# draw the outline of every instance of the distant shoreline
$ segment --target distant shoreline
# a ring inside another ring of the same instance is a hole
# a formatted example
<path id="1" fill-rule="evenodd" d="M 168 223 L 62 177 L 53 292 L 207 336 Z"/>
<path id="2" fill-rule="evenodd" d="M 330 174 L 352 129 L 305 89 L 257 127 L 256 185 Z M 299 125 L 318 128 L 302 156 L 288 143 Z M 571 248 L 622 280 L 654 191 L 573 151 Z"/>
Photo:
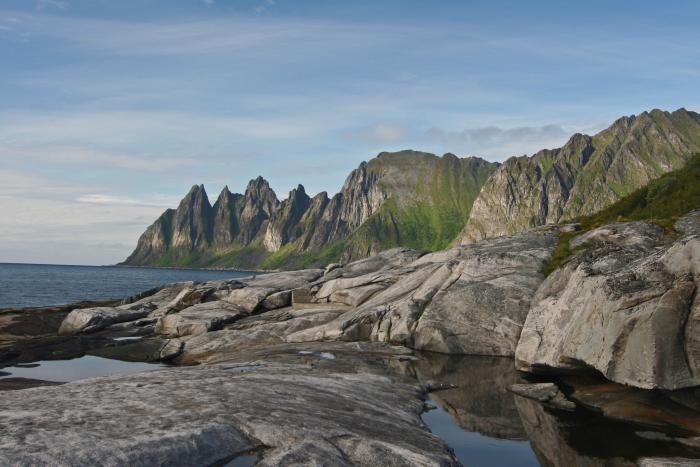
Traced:
<path id="1" fill-rule="evenodd" d="M 95 265 L 75 264 L 61 264 L 39 263 L 4 262 L 0 262 L 0 265 L 41 266 L 70 267 L 95 267 L 99 268 L 108 267 L 133 268 L 155 269 L 178 270 L 209 271 L 225 271 L 257 274 L 278 272 L 281 270 L 259 270 L 251 269 L 229 268 L 206 268 L 167 266 L 130 265 L 118 264 Z"/>
<path id="2" fill-rule="evenodd" d="M 113 265 L 105 265 L 108 267 L 138 268 L 163 269 L 188 270 L 196 270 L 219 271 L 244 272 L 249 272 L 254 274 L 267 273 L 279 272 L 279 270 L 271 269 L 273 270 L 257 269 L 259 270 L 251 269 L 229 268 L 219 268 L 203 267 L 199 268 L 193 267 L 164 266 L 131 265 L 121 264 L 115 264 Z"/>

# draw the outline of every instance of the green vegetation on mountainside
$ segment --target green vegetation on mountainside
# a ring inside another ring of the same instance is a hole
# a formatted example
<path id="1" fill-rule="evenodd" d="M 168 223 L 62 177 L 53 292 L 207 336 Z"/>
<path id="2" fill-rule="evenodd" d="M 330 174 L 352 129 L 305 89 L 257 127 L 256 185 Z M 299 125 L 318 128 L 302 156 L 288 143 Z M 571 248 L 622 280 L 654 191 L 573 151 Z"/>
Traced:
<path id="1" fill-rule="evenodd" d="M 625 222 L 643 220 L 648 220 L 662 227 L 669 234 L 673 234 L 673 224 L 682 216 L 694 209 L 700 207 L 700 153 L 696 153 L 691 157 L 683 168 L 665 174 L 642 188 L 635 191 L 607 208 L 592 215 L 579 218 L 575 220 L 582 227 L 579 231 L 563 233 L 549 263 L 544 268 L 544 274 L 548 275 L 573 254 L 569 246 L 570 240 L 576 236 L 605 224 L 613 222 Z"/>
<path id="2" fill-rule="evenodd" d="M 406 167 L 401 170 L 401 174 L 418 174 L 418 178 L 384 176 L 382 182 L 393 195 L 346 240 L 345 255 L 354 258 L 399 246 L 431 251 L 446 248 L 454 240 L 466 223 L 473 204 L 483 185 L 496 168 L 496 164 L 459 159 L 451 154 L 439 158 L 429 159 L 423 163 L 434 162 L 435 166 L 410 170 Z M 369 170 L 382 171 L 382 157 L 370 161 Z M 391 161 L 391 168 L 400 167 L 395 159 Z M 415 160 L 406 159 L 404 163 L 415 165 Z"/>

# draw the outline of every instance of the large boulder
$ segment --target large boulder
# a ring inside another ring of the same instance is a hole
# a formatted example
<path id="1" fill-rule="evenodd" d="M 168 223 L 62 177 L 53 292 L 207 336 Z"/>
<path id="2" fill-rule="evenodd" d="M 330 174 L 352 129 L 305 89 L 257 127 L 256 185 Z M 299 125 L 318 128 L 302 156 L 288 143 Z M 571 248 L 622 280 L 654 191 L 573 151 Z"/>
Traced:
<path id="1" fill-rule="evenodd" d="M 224 325 L 232 322 L 247 314 L 241 307 L 222 301 L 214 301 L 191 306 L 177 313 L 166 315 L 159 318 L 155 327 L 155 333 L 173 336 L 182 336 L 199 334 L 219 329 Z"/>
<path id="2" fill-rule="evenodd" d="M 58 333 L 61 335 L 68 335 L 80 333 L 87 333 L 99 331 L 112 324 L 136 320 L 144 317 L 148 315 L 150 311 L 146 308 L 139 308 L 130 310 L 111 307 L 95 307 L 93 308 L 77 309 L 70 312 L 61 324 Z"/>
<path id="3" fill-rule="evenodd" d="M 241 280 L 245 287 L 233 290 L 223 299 L 228 302 L 239 306 L 247 312 L 251 313 L 278 308 L 291 304 L 291 290 L 307 287 L 322 276 L 325 270 L 319 269 L 302 270 L 267 274 Z"/>
<path id="4" fill-rule="evenodd" d="M 593 367 L 610 380 L 642 388 L 678 389 L 700 384 L 700 298 L 696 292 L 700 283 L 700 236 L 687 235 L 669 243 L 663 236 L 660 228 L 646 223 L 630 223 L 602 227 L 573 240 L 573 245 L 583 249 L 566 264 L 551 274 L 537 291 L 516 350 L 516 366 L 524 371 L 576 371 Z"/>
<path id="5" fill-rule="evenodd" d="M 385 268 L 362 275 L 346 277 L 341 275 L 324 283 L 315 295 L 321 300 L 334 298 L 344 303 L 361 305 L 344 313 L 331 322 L 286 336 L 287 342 L 303 342 L 319 340 L 372 340 L 438 352 L 456 354 L 513 355 L 533 295 L 544 277 L 540 271 L 551 255 L 557 240 L 555 232 L 537 231 L 515 236 L 489 240 L 419 257 L 410 263 L 400 263 L 396 269 Z"/>

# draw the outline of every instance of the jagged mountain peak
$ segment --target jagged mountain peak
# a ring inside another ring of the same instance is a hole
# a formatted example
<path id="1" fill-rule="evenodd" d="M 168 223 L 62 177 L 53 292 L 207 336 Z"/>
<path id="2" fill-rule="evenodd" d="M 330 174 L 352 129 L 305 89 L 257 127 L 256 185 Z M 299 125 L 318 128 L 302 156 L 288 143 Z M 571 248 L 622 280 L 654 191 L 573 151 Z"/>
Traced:
<path id="1" fill-rule="evenodd" d="M 246 193 L 259 192 L 265 190 L 270 190 L 269 182 L 261 176 L 257 176 L 256 178 L 250 180 L 247 186 L 245 191 Z"/>
<path id="2" fill-rule="evenodd" d="M 511 158 L 499 168 L 484 186 L 472 209 L 468 222 L 460 239 L 464 243 L 491 237 L 516 233 L 535 226 L 568 220 L 599 211 L 666 172 L 682 167 L 693 152 L 700 150 L 700 116 L 685 109 L 670 112 L 654 109 L 639 114 L 618 118 L 607 128 L 592 136 L 575 134 L 562 148 L 541 151 L 531 157 Z"/>
<path id="3" fill-rule="evenodd" d="M 302 184 L 298 184 L 297 187 L 290 191 L 290 197 L 292 193 L 299 194 L 306 194 L 306 192 L 304 187 Z"/>
<path id="4" fill-rule="evenodd" d="M 184 209 L 186 206 L 203 205 L 210 206 L 208 195 L 203 184 L 198 185 L 193 185 L 187 194 L 183 199 L 180 204 L 178 210 Z"/>

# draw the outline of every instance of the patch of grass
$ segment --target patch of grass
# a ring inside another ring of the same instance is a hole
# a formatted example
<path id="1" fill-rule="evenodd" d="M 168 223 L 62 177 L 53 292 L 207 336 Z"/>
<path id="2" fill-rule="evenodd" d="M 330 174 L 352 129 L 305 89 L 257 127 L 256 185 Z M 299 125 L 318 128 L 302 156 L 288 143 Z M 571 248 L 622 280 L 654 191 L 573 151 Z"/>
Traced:
<path id="1" fill-rule="evenodd" d="M 399 208 L 393 199 L 389 199 L 381 209 L 368 218 L 362 226 L 350 236 L 347 243 L 352 244 L 354 251 L 366 251 L 373 245 L 383 250 L 399 246 L 432 251 L 446 248 L 460 232 L 468 216 L 457 207 L 449 204 L 441 204 L 431 205 L 424 203 Z"/>
<path id="2" fill-rule="evenodd" d="M 573 232 L 566 232 L 561 234 L 557 245 L 549 262 L 543 267 L 543 273 L 546 277 L 559 267 L 571 256 L 572 252 L 570 248 L 570 240 L 581 233 L 580 231 L 575 231 Z"/>
<path id="3" fill-rule="evenodd" d="M 645 220 L 652 222 L 663 228 L 666 234 L 674 234 L 673 224 L 681 217 L 696 208 L 700 207 L 700 153 L 692 155 L 683 168 L 664 174 L 644 187 L 633 192 L 607 208 L 592 215 L 579 218 L 574 221 L 580 224 L 581 230 L 562 234 L 550 260 L 543 270 L 545 277 L 563 264 L 572 254 L 569 245 L 570 240 L 575 236 L 612 222 L 627 222 Z"/>
<path id="4" fill-rule="evenodd" d="M 290 270 L 307 268 L 312 267 L 321 267 L 339 260 L 344 248 L 344 242 L 337 242 L 326 246 L 318 250 L 306 251 L 301 252 L 295 249 L 293 244 L 286 245 L 276 252 L 271 254 L 260 266 L 264 269 L 286 269 Z"/>

